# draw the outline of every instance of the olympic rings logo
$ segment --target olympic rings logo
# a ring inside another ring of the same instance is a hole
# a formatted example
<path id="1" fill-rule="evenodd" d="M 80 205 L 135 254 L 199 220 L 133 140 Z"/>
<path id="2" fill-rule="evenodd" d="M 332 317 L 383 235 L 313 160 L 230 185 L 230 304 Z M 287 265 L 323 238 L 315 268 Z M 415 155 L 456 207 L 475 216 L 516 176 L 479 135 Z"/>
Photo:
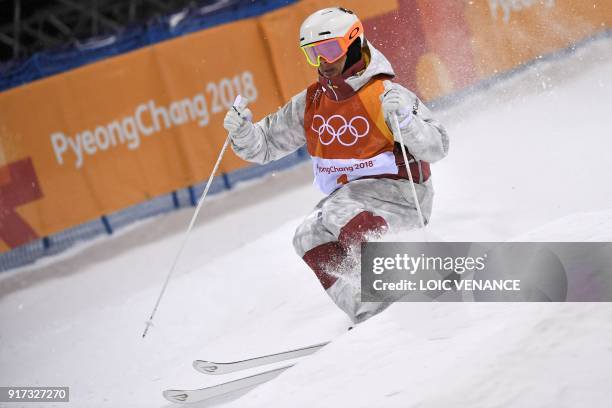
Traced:
<path id="1" fill-rule="evenodd" d="M 349 122 L 342 116 L 337 114 L 330 117 L 326 120 L 322 115 L 314 115 L 311 129 L 319 135 L 319 141 L 324 145 L 329 145 L 337 139 L 340 144 L 344 146 L 352 146 L 356 144 L 360 138 L 367 136 L 370 129 L 370 125 L 367 119 L 362 116 L 355 116 Z M 340 125 L 337 128 L 333 125 Z M 362 133 L 359 128 L 363 128 Z M 318 126 L 314 124 L 318 122 Z"/>

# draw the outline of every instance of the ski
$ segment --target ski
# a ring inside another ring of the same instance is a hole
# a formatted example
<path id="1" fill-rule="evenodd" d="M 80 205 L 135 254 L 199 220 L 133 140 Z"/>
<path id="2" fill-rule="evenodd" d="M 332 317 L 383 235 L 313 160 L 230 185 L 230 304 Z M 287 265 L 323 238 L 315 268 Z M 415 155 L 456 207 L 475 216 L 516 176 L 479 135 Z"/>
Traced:
<path id="1" fill-rule="evenodd" d="M 164 397 L 169 401 L 175 403 L 185 404 L 209 400 L 213 398 L 225 396 L 253 387 L 271 380 L 295 364 L 288 364 L 288 365 L 255 374 L 234 380 L 203 388 L 190 390 L 167 390 L 163 392 Z M 325 342 L 309 346 L 243 360 L 227 362 L 216 362 L 201 360 L 197 360 L 193 362 L 193 367 L 198 371 L 207 374 L 217 375 L 240 371 L 271 364 L 306 356 L 315 353 L 330 342 Z"/>
<path id="2" fill-rule="evenodd" d="M 201 360 L 194 360 L 193 367 L 198 371 L 205 374 L 211 374 L 215 375 L 224 374 L 275 363 L 305 356 L 312 354 L 319 350 L 330 342 L 322 343 L 268 355 L 256 357 L 250 359 L 228 362 L 216 362 Z"/>
<path id="3" fill-rule="evenodd" d="M 295 364 L 293 364 L 270 370 L 235 380 L 204 388 L 191 390 L 167 390 L 163 392 L 164 397 L 169 401 L 174 403 L 185 404 L 205 401 L 213 398 L 222 396 L 237 392 L 269 381 L 276 377 L 283 372 Z"/>

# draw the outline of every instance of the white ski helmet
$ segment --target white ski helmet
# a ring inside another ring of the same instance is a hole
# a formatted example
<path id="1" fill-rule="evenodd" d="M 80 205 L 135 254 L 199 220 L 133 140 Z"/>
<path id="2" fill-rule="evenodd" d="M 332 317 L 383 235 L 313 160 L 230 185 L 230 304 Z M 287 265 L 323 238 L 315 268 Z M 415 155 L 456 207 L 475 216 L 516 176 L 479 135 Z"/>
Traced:
<path id="1" fill-rule="evenodd" d="M 332 7 L 319 10 L 307 17 L 302 24 L 300 30 L 300 47 L 317 42 L 333 38 L 342 38 L 348 35 L 352 43 L 357 38 L 361 38 L 361 44 L 364 45 L 364 37 L 363 28 L 357 16 L 350 10 L 340 7 Z M 349 34 L 349 30 L 356 31 Z"/>

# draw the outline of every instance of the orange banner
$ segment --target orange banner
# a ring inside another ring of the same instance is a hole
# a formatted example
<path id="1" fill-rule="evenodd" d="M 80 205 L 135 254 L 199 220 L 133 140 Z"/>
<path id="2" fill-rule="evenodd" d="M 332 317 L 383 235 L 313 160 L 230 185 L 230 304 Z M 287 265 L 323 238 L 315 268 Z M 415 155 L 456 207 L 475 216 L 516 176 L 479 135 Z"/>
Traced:
<path id="1" fill-rule="evenodd" d="M 5 92 L 0 95 L 0 206 L 3 211 L 0 215 L 0 249 L 5 250 L 157 196 L 207 179 L 227 134 L 222 126 L 222 119 L 238 92 L 252 100 L 254 114 L 260 116 L 275 109 L 282 103 L 273 72 L 266 63 L 269 55 L 256 20 L 247 20 L 214 28 L 106 60 Z M 228 172 L 246 164 L 229 152 L 222 165 L 222 171 Z M 38 192 L 25 202 L 21 198 L 30 188 Z"/>
<path id="2" fill-rule="evenodd" d="M 612 24 L 612 2 L 608 0 L 583 1 L 531 0 L 512 1 L 508 0 L 488 0 L 467 3 L 465 7 L 465 18 L 471 33 L 474 53 L 474 59 L 480 78 L 485 78 L 497 73 L 509 70 L 519 65 L 551 52 L 567 47 L 604 29 Z"/>
<path id="3" fill-rule="evenodd" d="M 612 2 L 604 0 L 589 2 L 571 2 L 555 0 L 484 0 L 462 1 L 398 0 L 394 1 L 344 0 L 341 5 L 355 11 L 363 21 L 367 39 L 389 58 L 396 72 L 398 81 L 413 90 L 425 100 L 431 100 L 447 95 L 548 53 L 567 47 L 612 25 Z M 285 100 L 303 89 L 316 78 L 316 71 L 303 62 L 296 45 L 298 39 L 287 33 L 297 33 L 304 17 L 319 8 L 337 4 L 333 1 L 319 0 L 305 0 L 261 17 L 264 32 L 269 41 L 276 74 L 280 81 Z"/>
<path id="4" fill-rule="evenodd" d="M 298 29 L 304 18 L 315 10 L 337 4 L 335 0 L 305 0 L 260 17 L 215 27 L 53 76 L 0 94 L 0 252 L 206 179 L 227 136 L 221 119 L 239 93 L 249 98 L 256 120 L 273 111 L 316 79 L 316 70 L 306 63 L 298 47 Z M 558 0 L 487 0 L 436 2 L 424 0 L 344 0 L 343 6 L 354 10 L 363 21 L 368 40 L 389 57 L 397 74 L 397 80 L 427 100 L 439 98 L 581 40 L 612 26 L 612 2 L 562 2 Z M 247 165 L 229 152 L 221 167 L 225 173 Z"/>

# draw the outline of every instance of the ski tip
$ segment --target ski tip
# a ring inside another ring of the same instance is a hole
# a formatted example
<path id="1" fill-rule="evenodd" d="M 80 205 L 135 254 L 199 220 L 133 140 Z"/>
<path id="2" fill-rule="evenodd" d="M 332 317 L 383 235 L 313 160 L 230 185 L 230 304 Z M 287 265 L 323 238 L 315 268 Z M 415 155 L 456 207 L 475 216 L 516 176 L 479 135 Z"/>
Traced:
<path id="1" fill-rule="evenodd" d="M 219 367 L 217 363 L 201 360 L 195 360 L 193 363 L 193 367 L 198 371 L 207 374 L 215 374 L 219 371 Z"/>
<path id="2" fill-rule="evenodd" d="M 169 401 L 175 403 L 184 404 L 189 403 L 189 396 L 185 391 L 177 390 L 167 390 L 163 391 L 163 393 L 164 398 L 165 398 Z"/>

